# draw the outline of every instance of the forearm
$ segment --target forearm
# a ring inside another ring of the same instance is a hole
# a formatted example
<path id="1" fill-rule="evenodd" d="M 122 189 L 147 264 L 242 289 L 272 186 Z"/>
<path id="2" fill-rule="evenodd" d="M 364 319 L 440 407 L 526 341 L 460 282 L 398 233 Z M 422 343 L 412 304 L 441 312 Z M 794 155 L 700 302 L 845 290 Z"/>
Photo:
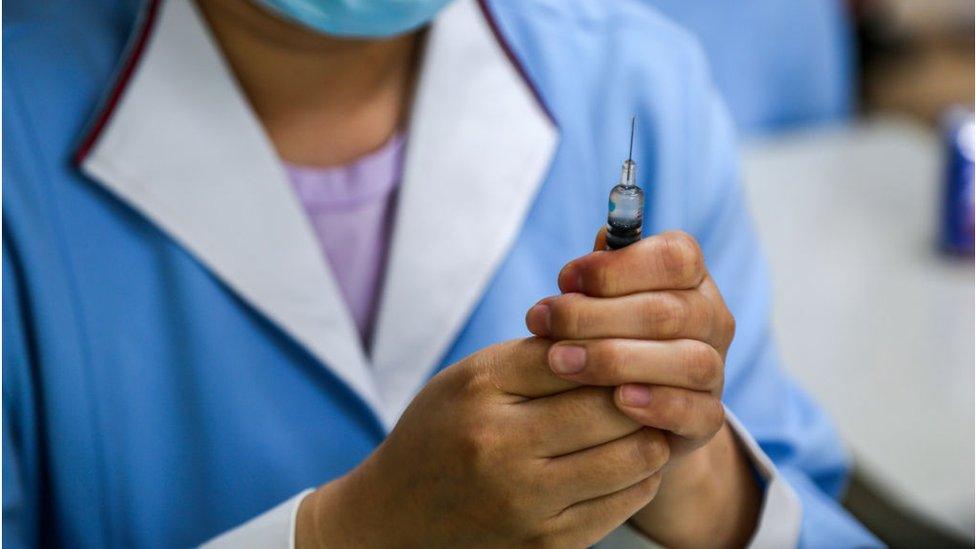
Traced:
<path id="1" fill-rule="evenodd" d="M 762 499 L 761 492 L 749 463 L 730 426 L 726 424 L 709 443 L 686 457 L 666 472 L 659 494 L 651 504 L 636 515 L 631 522 L 651 538 L 668 547 L 742 547 L 748 542 L 756 526 Z"/>

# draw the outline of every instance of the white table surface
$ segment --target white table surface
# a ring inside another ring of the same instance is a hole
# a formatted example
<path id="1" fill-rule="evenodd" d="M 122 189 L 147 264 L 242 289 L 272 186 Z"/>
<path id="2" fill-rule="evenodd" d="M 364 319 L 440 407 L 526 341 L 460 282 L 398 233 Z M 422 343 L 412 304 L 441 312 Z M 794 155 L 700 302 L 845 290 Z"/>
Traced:
<path id="1" fill-rule="evenodd" d="M 896 497 L 940 523 L 971 538 L 974 524 L 974 276 L 972 259 L 946 258 L 935 249 L 942 149 L 935 132 L 907 122 L 887 119 L 750 143 L 744 146 L 743 175 L 774 279 L 774 320 L 784 364 L 831 414 L 859 464 Z"/>

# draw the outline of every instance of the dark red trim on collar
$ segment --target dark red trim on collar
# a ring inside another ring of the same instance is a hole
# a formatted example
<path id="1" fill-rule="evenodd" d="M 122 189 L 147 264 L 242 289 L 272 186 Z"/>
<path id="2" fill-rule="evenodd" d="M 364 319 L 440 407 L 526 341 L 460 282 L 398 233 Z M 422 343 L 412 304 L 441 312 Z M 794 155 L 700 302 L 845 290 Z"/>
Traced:
<path id="1" fill-rule="evenodd" d="M 501 30 L 499 25 L 486 0 L 477 0 L 477 3 L 496 40 L 510 62 L 516 69 L 522 79 L 530 89 L 537 103 L 552 123 L 558 127 L 558 123 L 552 113 L 532 79 L 529 76 L 527 71 Z"/>
<path id="2" fill-rule="evenodd" d="M 73 158 L 76 165 L 81 165 L 94 146 L 111 117 L 117 105 L 142 57 L 155 25 L 160 4 L 162 0 L 147 0 L 140 17 L 140 21 L 136 25 L 136 30 L 129 40 L 123 56 L 124 60 L 117 70 L 113 85 L 109 92 L 102 100 L 97 111 L 97 115 L 90 124 L 80 145 L 76 151 Z"/>

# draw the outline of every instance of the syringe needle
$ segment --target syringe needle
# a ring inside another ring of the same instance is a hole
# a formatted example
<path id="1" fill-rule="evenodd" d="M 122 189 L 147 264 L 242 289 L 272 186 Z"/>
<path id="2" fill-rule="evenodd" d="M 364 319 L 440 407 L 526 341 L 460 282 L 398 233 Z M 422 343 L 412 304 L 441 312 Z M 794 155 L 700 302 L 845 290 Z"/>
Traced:
<path id="1" fill-rule="evenodd" d="M 635 122 L 636 116 L 632 116 L 630 143 L 628 158 L 628 162 L 632 160 L 632 155 L 634 139 L 635 126 Z"/>

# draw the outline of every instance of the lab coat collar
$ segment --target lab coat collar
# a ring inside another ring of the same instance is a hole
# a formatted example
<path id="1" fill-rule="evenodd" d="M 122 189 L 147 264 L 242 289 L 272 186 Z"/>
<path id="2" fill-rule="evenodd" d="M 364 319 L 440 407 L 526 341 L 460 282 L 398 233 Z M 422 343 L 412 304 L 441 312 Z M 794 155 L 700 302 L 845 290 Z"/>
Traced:
<path id="1" fill-rule="evenodd" d="M 387 270 L 373 340 L 372 361 L 368 360 L 335 280 L 270 141 L 231 74 L 192 0 L 151 0 L 146 7 L 141 28 L 135 32 L 117 81 L 78 152 L 77 160 L 83 171 L 167 232 L 230 289 L 304 347 L 367 403 L 389 428 L 444 355 L 465 322 L 515 238 L 555 150 L 556 128 L 496 33 L 486 8 L 471 0 L 458 0 L 440 14 L 430 30 L 408 133 L 407 152 Z"/>

